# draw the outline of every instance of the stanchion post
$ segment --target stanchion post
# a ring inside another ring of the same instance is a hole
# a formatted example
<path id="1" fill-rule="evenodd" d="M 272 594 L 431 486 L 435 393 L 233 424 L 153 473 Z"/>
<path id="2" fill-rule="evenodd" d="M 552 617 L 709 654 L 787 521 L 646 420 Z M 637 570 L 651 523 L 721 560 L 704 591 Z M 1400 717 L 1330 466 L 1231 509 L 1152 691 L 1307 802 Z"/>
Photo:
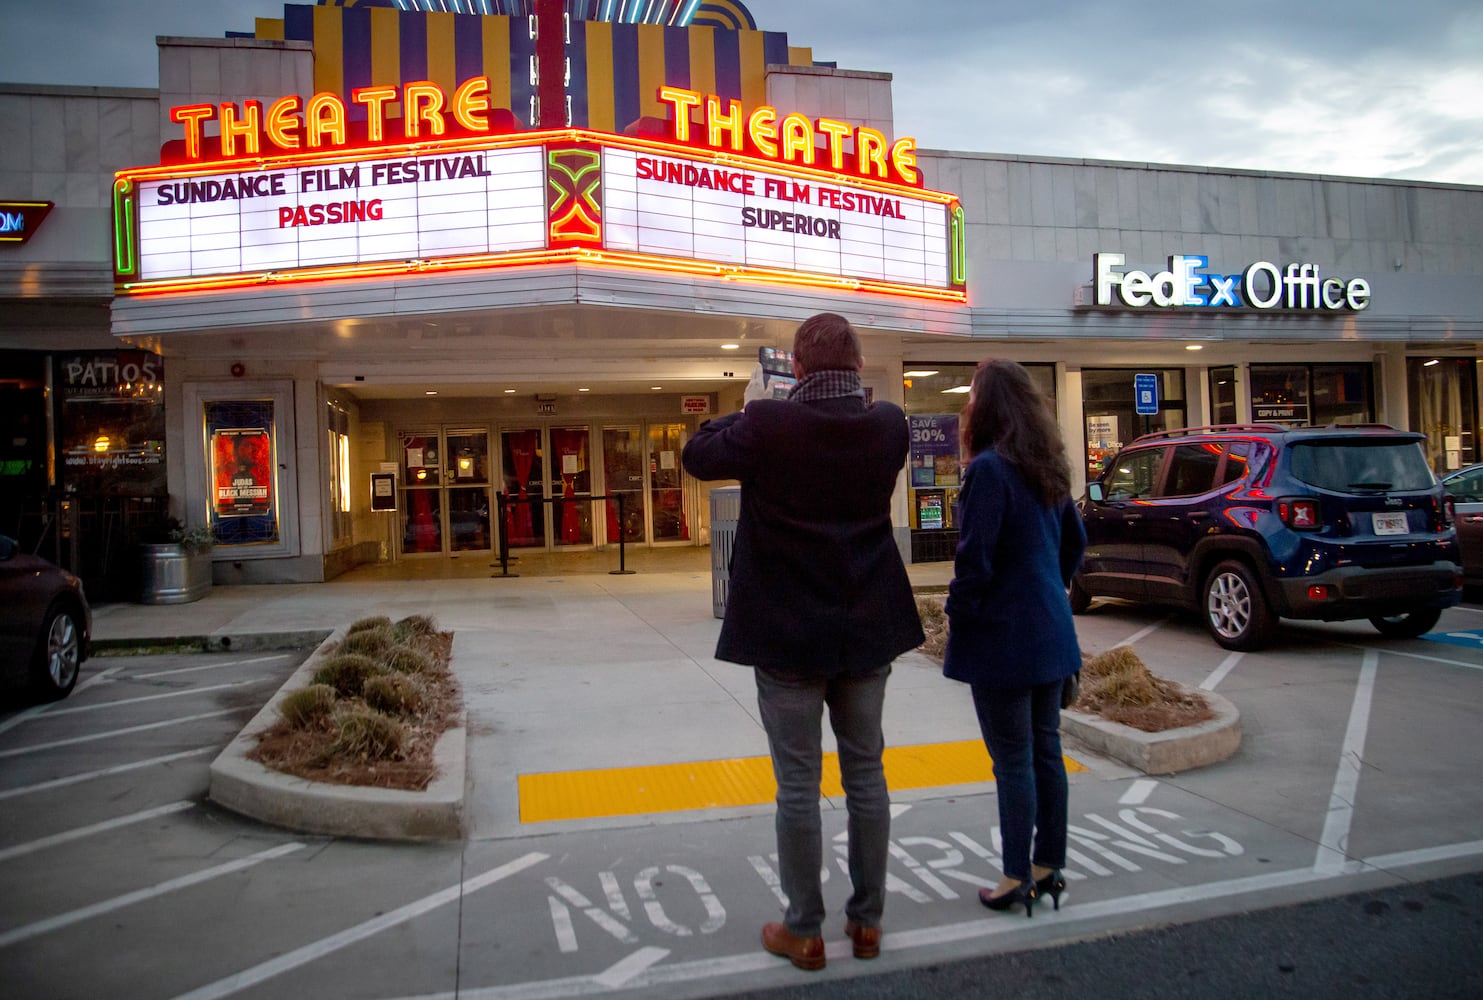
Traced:
<path id="1" fill-rule="evenodd" d="M 511 574 L 508 569 L 509 551 L 507 508 L 507 495 L 502 491 L 497 491 L 496 495 L 499 541 L 499 561 L 500 573 L 492 575 L 497 578 L 516 577 L 520 574 Z"/>
<path id="2" fill-rule="evenodd" d="M 632 575 L 634 571 L 626 571 L 626 523 L 624 515 L 624 492 L 618 492 L 616 496 L 618 507 L 618 526 L 620 561 L 620 566 L 618 570 L 610 571 L 610 575 Z"/>

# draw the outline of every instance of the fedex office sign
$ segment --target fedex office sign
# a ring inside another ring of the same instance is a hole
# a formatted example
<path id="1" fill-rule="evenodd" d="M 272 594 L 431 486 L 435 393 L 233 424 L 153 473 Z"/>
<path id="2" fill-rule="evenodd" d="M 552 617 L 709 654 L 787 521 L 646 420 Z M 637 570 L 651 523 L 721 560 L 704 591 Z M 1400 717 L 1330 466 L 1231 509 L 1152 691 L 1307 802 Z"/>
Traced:
<path id="1" fill-rule="evenodd" d="M 1199 255 L 1173 255 L 1168 258 L 1168 269 L 1154 274 L 1139 270 L 1122 270 L 1126 256 L 1116 253 L 1093 254 L 1093 282 L 1096 307 L 1221 308 L 1271 310 L 1363 311 L 1369 305 L 1372 290 L 1364 278 L 1342 279 L 1322 276 L 1316 263 L 1289 263 L 1283 268 L 1261 260 L 1232 275 L 1208 269 L 1208 257 Z"/>

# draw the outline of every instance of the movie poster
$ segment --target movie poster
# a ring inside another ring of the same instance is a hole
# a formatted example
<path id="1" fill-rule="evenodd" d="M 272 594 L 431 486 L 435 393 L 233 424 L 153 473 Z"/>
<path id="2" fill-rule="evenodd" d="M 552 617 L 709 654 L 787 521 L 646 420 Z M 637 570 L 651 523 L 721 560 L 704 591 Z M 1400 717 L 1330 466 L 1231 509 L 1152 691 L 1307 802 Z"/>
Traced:
<path id="1" fill-rule="evenodd" d="M 271 400 L 215 400 L 204 403 L 211 490 L 210 512 L 213 534 L 217 545 L 273 544 L 279 540 L 274 404 Z"/>

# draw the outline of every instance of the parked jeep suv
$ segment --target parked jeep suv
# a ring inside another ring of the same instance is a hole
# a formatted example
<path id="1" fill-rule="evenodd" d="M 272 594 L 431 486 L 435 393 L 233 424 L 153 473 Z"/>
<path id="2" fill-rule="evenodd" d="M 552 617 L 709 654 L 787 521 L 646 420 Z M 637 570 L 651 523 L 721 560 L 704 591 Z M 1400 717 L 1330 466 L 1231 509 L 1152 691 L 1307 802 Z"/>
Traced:
<path id="1" fill-rule="evenodd" d="M 1276 425 L 1226 425 L 1155 433 L 1138 438 L 1116 456 L 1079 504 L 1089 540 L 1084 562 L 1069 586 L 1072 609 L 1081 614 L 1096 595 L 1196 608 L 1215 641 L 1228 649 L 1255 650 L 1271 638 L 1278 617 L 1334 621 L 1366 618 L 1386 636 L 1415 637 L 1433 628 L 1443 609 L 1461 600 L 1461 566 L 1450 505 L 1421 451 L 1422 435 L 1379 425 L 1286 428 Z"/>

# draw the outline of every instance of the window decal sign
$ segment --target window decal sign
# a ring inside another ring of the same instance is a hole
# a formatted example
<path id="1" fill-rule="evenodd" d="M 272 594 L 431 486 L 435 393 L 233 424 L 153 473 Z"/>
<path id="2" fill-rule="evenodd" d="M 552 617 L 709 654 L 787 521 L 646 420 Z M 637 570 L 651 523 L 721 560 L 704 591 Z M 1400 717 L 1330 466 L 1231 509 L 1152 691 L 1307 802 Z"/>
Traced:
<path id="1" fill-rule="evenodd" d="M 54 206 L 52 201 L 0 201 L 0 245 L 12 244 L 17 245 L 24 244 L 33 236 Z"/>

